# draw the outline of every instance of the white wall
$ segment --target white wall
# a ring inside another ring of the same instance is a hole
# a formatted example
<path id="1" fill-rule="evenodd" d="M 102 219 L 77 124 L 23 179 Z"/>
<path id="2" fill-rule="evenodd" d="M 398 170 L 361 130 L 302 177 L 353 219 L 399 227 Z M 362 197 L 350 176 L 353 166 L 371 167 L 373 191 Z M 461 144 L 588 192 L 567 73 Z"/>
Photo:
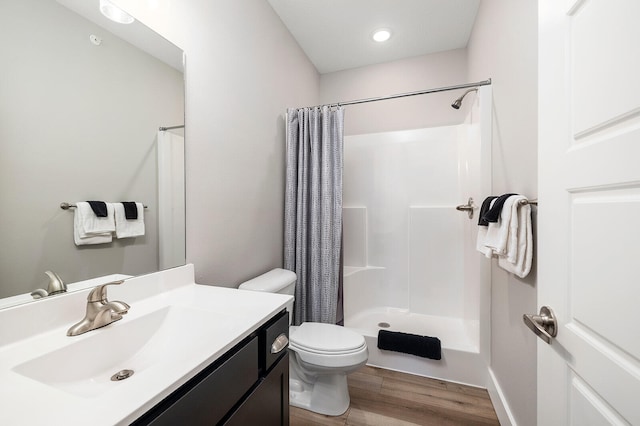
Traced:
<path id="1" fill-rule="evenodd" d="M 188 2 L 176 0 L 158 0 L 154 5 L 133 0 L 119 0 L 115 2 L 185 50 L 187 56 L 186 107 L 186 131 L 187 261 L 196 264 L 196 279 L 199 283 L 232 286 L 274 267 L 281 267 L 283 261 L 284 161 L 284 114 L 286 107 L 314 105 L 318 103 L 319 77 L 316 70 L 266 1 L 242 0 L 193 0 Z"/>
<path id="2" fill-rule="evenodd" d="M 0 250 L 0 297 L 30 292 L 47 285 L 46 270 L 56 271 L 66 283 L 116 273 L 135 275 L 158 270 L 156 136 L 159 125 L 180 123 L 183 119 L 183 74 L 51 0 L 24 0 L 0 3 L 0 55 L 3 59 L 0 83 L 0 199 L 3 203 L 0 215 L 0 234 L 3 240 Z M 89 199 L 111 201 L 137 200 L 147 204 L 145 236 L 99 245 L 76 247 L 73 241 L 73 210 L 65 211 L 58 207 L 62 201 L 73 202 Z M 90 33 L 102 37 L 102 45 L 96 46 L 89 41 Z"/>
<path id="3" fill-rule="evenodd" d="M 494 193 L 517 192 L 532 198 L 537 196 L 537 2 L 526 0 L 482 0 L 468 48 L 469 79 L 475 80 L 489 77 L 493 78 L 493 189 Z M 510 421 L 522 425 L 536 425 L 536 338 L 522 322 L 522 313 L 535 313 L 537 305 L 535 259 L 532 272 L 526 279 L 522 280 L 498 268 L 494 261 L 492 269 L 492 351 L 491 370 L 504 396 L 511 417 Z M 534 242 L 535 238 L 535 216 L 534 212 Z"/>
<path id="4" fill-rule="evenodd" d="M 467 69 L 466 48 L 353 69 L 324 74 L 320 78 L 320 99 L 322 103 L 327 103 L 390 95 L 459 84 L 467 81 Z M 348 106 L 345 115 L 345 135 L 350 135 L 422 128 L 462 123 L 467 115 L 468 107 L 468 99 L 463 108 L 455 110 L 449 106 L 462 91 L 454 91 L 421 96 L 417 96 L 393 100 Z"/>

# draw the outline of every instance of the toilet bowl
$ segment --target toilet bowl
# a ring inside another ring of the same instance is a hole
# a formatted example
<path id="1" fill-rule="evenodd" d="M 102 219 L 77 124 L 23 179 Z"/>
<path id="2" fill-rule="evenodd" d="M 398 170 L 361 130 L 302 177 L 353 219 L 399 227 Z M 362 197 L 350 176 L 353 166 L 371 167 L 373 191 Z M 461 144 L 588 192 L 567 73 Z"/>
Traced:
<path id="1" fill-rule="evenodd" d="M 298 326 L 290 326 L 289 333 L 290 373 L 290 405 L 322 414 L 335 416 L 343 414 L 349 406 L 350 401 L 346 376 L 350 373 L 363 366 L 368 358 L 368 350 L 364 337 L 352 330 L 337 325 L 311 322 L 306 322 Z M 296 273 L 282 269 L 275 269 L 238 286 L 241 290 L 261 291 L 293 295 L 296 281 Z M 287 307 L 291 319 L 293 301 Z"/>

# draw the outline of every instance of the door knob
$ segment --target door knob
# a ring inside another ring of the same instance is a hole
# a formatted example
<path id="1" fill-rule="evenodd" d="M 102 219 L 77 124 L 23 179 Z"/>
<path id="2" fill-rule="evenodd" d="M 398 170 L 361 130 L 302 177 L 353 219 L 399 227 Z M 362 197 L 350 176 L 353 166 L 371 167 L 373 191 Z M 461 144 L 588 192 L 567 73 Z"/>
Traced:
<path id="1" fill-rule="evenodd" d="M 550 343 L 550 340 L 557 335 L 557 321 L 552 309 L 546 306 L 541 306 L 539 315 L 523 314 L 523 320 L 526 325 L 530 329 L 539 337 L 547 343 Z"/>

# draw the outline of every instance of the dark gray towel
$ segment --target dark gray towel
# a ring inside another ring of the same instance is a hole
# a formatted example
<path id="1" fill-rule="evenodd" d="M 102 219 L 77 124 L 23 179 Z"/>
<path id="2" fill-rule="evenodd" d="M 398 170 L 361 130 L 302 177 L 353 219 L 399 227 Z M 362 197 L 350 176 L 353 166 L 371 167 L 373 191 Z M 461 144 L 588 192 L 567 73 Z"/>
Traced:
<path id="1" fill-rule="evenodd" d="M 398 332 L 393 332 L 385 330 L 379 330 L 377 347 L 381 349 L 410 354 L 418 356 L 437 360 L 441 360 L 441 343 L 439 339 L 435 337 L 423 336 Z"/>
<path id="2" fill-rule="evenodd" d="M 480 209 L 479 216 L 478 225 L 481 226 L 488 226 L 489 222 L 484 219 L 484 215 L 489 211 L 491 205 L 491 201 L 499 197 L 495 196 L 490 196 L 486 198 L 485 198 Z"/>
<path id="3" fill-rule="evenodd" d="M 108 215 L 106 203 L 102 201 L 87 201 L 90 205 L 93 211 L 97 217 L 107 217 Z"/>
<path id="4" fill-rule="evenodd" d="M 493 204 L 493 205 L 489 210 L 483 217 L 483 219 L 490 223 L 493 222 L 493 223 L 498 222 L 503 206 L 507 199 L 511 196 L 517 194 L 511 193 L 507 193 L 509 194 L 504 194 L 498 197 Z"/>
<path id="5" fill-rule="evenodd" d="M 120 202 L 122 203 L 124 207 L 125 217 L 127 220 L 136 220 L 138 217 L 138 211 L 137 206 L 135 202 Z"/>

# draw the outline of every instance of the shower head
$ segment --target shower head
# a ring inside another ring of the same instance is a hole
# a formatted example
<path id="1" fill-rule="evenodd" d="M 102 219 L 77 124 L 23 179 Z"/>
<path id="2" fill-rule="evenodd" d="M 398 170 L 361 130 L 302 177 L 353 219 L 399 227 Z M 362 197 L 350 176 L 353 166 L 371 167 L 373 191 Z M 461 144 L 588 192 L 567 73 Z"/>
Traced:
<path id="1" fill-rule="evenodd" d="M 478 90 L 477 86 L 476 88 L 473 88 L 466 91 L 458 98 L 451 104 L 451 107 L 457 110 L 458 109 L 461 107 L 462 103 L 462 101 L 466 95 L 470 92 L 475 91 L 477 92 Z"/>

